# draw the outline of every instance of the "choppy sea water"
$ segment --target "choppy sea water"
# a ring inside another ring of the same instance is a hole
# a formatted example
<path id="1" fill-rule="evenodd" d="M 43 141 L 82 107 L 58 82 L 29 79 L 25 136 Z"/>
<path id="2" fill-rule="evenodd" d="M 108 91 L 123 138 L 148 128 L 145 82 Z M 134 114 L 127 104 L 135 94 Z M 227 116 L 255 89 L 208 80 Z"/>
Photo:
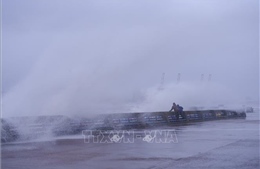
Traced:
<path id="1" fill-rule="evenodd" d="M 41 138 L 37 140 L 33 140 L 25 142 L 15 142 L 6 144 L 2 144 L 2 168 L 24 168 L 28 169 L 33 168 L 45 168 L 49 169 L 70 168 L 102 168 L 106 169 L 113 168 L 124 168 L 128 169 L 139 168 L 172 168 L 173 166 L 176 168 L 246 168 L 251 169 L 259 168 L 259 112 L 247 113 L 246 119 L 234 119 L 211 121 L 201 122 L 186 126 L 158 128 L 158 130 L 174 130 L 178 141 L 174 143 L 157 143 L 144 141 L 143 137 L 139 138 L 135 138 L 133 143 L 85 143 L 83 135 Z M 145 132 L 142 130 L 138 130 L 139 133 Z"/>

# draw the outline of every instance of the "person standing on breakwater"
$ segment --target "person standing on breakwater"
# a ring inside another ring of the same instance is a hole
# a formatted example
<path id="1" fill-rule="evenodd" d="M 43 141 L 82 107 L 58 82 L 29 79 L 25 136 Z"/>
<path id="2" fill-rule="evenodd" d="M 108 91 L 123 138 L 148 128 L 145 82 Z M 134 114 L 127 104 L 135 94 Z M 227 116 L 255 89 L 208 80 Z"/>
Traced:
<path id="1" fill-rule="evenodd" d="M 184 115 L 183 111 L 183 107 L 179 105 L 176 105 L 176 103 L 173 103 L 171 110 L 168 112 L 172 112 L 170 111 L 174 110 L 176 119 L 179 120 L 179 115 L 181 115 L 183 119 L 185 118 Z"/>
<path id="2" fill-rule="evenodd" d="M 179 120 L 179 113 L 178 108 L 176 104 L 176 103 L 173 102 L 172 108 L 171 108 L 169 112 L 172 112 L 170 111 L 174 110 L 176 119 Z"/>
<path id="3" fill-rule="evenodd" d="M 183 107 L 177 104 L 177 108 L 180 115 L 181 115 L 182 119 L 185 119 L 185 115 L 183 111 Z"/>

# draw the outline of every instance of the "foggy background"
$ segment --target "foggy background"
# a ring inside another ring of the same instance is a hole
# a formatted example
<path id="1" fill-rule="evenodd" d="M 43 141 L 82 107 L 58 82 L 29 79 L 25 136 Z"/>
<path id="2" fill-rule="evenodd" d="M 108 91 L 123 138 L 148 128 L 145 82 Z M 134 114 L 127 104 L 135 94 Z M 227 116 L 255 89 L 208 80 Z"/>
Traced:
<path id="1" fill-rule="evenodd" d="M 222 104 L 228 107 L 234 107 L 244 105 L 257 106 L 259 94 L 259 5 L 258 0 L 164 0 L 160 1 L 150 0 L 133 1 L 125 0 L 2 0 L 2 116 L 46 115 L 55 114 L 73 115 L 93 113 L 115 113 L 139 111 L 150 111 L 169 110 L 173 102 L 177 102 L 186 109 L 193 106 L 213 107 Z M 163 90 L 159 90 L 163 72 L 164 76 Z M 178 72 L 181 76 L 178 84 L 177 82 Z M 204 74 L 203 80 L 200 75 Z M 210 74 L 212 79 L 208 80 Z"/>

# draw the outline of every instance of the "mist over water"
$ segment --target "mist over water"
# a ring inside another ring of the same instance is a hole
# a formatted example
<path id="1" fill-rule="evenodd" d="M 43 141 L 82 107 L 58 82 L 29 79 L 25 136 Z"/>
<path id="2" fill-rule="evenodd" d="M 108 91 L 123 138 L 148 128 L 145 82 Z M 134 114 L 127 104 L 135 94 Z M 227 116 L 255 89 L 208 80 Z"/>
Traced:
<path id="1" fill-rule="evenodd" d="M 111 40 L 111 50 L 106 49 L 106 45 L 93 43 L 89 46 L 82 45 L 83 37 L 77 36 L 62 38 L 58 36 L 38 59 L 35 63 L 26 77 L 9 90 L 3 96 L 3 117 L 14 116 L 62 115 L 72 116 L 77 115 L 83 115 L 103 113 L 118 113 L 144 111 L 165 111 L 169 110 L 173 101 L 183 106 L 186 110 L 193 106 L 201 106 L 207 108 L 217 106 L 221 104 L 231 106 L 244 104 L 246 91 L 238 91 L 236 87 L 232 88 L 232 85 L 222 81 L 216 82 L 214 78 L 214 73 L 211 81 L 201 81 L 199 72 L 190 70 L 183 70 L 182 76 L 179 84 L 177 84 L 177 77 L 178 73 L 172 73 L 172 70 L 178 69 L 173 65 L 169 64 L 167 57 L 162 57 L 148 58 L 147 55 L 151 49 L 147 48 L 137 51 L 130 51 L 136 49 L 137 43 L 142 46 L 141 42 L 131 43 L 127 43 L 127 47 L 122 47 L 119 42 Z M 158 90 L 160 83 L 162 72 L 165 72 L 164 90 Z M 153 45 L 148 43 L 147 45 L 153 48 Z M 177 61 L 181 62 L 184 60 L 180 59 Z M 126 52 L 129 49 L 130 53 Z"/>
<path id="2" fill-rule="evenodd" d="M 68 67 L 71 71 L 64 67 L 63 71 L 54 71 L 47 77 L 44 71 L 37 67 L 34 73 L 29 76 L 22 83 L 18 85 L 4 96 L 4 117 L 13 116 L 28 116 L 51 115 L 62 115 L 71 116 L 80 115 L 87 116 L 91 114 L 117 113 L 132 112 L 155 111 L 168 111 L 171 107 L 172 103 L 175 102 L 183 106 L 185 111 L 193 107 L 215 108 L 219 105 L 223 105 L 227 108 L 241 108 L 244 103 L 244 98 L 225 86 L 216 83 L 208 82 L 182 82 L 178 83 L 174 82 L 164 84 L 163 90 L 158 90 L 159 84 L 159 78 L 156 79 L 158 83 L 148 85 L 147 88 L 142 87 L 137 79 L 129 77 L 129 80 L 120 81 L 120 79 L 125 79 L 124 66 L 115 70 L 112 68 L 106 68 L 106 70 L 99 71 L 94 68 L 85 68 L 80 64 L 72 68 Z M 93 75 L 90 73 L 96 71 Z M 47 68 L 52 70 L 52 67 Z M 60 68 L 55 67 L 55 70 Z"/>
<path id="3" fill-rule="evenodd" d="M 58 37 L 45 51 L 37 61 L 28 75 L 6 93 L 3 96 L 3 117 L 14 116 L 64 115 L 68 116 L 107 113 L 117 113 L 147 111 L 166 111 L 170 109 L 173 101 L 179 104 L 187 111 L 191 106 L 210 108 L 215 107 L 221 104 L 230 107 L 244 104 L 245 96 L 243 91 L 239 92 L 223 82 L 219 83 L 215 82 L 214 78 L 210 81 L 200 81 L 200 74 L 190 71 L 186 71 L 181 75 L 186 77 L 177 84 L 176 77 L 178 76 L 167 69 L 168 63 L 168 59 L 159 57 L 147 59 L 147 50 L 135 53 L 126 53 L 124 48 L 119 43 L 112 40 L 113 50 L 106 50 L 105 46 L 101 44 L 93 44 L 87 47 L 81 44 L 84 38 L 76 36 L 77 37 L 63 38 Z M 163 90 L 159 90 L 161 71 L 166 71 L 166 75 Z M 129 43 L 127 49 L 135 49 L 136 43 Z M 174 66 L 169 65 L 174 71 Z M 66 43 L 59 44 L 64 40 Z"/>
<path id="4" fill-rule="evenodd" d="M 184 110 L 192 110 L 196 107 L 200 109 L 218 109 L 218 106 L 225 106 L 221 108 L 235 109 L 242 108 L 242 105 L 244 102 L 243 98 L 239 97 L 235 92 L 219 84 L 210 83 L 210 82 L 202 84 L 202 83 L 187 82 L 178 84 L 173 83 L 165 85 L 164 90 L 158 90 L 158 88 L 154 87 L 147 89 L 145 95 L 145 99 L 136 108 L 136 110 L 143 111 L 162 111 L 162 110 L 166 111 L 171 108 L 172 103 L 174 102 L 184 107 Z"/>

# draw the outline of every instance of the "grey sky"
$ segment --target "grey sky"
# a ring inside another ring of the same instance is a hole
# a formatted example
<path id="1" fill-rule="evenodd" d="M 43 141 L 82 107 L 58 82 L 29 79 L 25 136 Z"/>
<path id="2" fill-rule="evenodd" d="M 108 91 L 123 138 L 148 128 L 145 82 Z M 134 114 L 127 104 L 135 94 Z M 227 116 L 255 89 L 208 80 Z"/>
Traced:
<path id="1" fill-rule="evenodd" d="M 229 100 L 244 102 L 245 98 L 258 99 L 259 91 L 259 4 L 257 0 L 165 0 L 161 1 L 97 0 L 2 0 L 2 25 L 3 107 L 3 115 L 52 114 L 95 112 L 131 111 L 131 106 L 144 106 L 141 110 L 149 110 L 144 107 L 149 107 L 158 110 L 168 109 L 172 101 L 176 100 L 187 106 L 198 104 L 203 105 L 207 97 L 218 98 L 212 105 Z M 210 73 L 212 76 L 210 92 L 206 84 L 202 85 L 198 83 L 203 72 L 205 76 L 205 80 Z M 165 89 L 161 94 L 156 93 L 163 71 L 165 75 Z M 181 82 L 179 86 L 175 85 L 178 72 L 181 73 Z M 228 99 L 220 100 L 223 95 Z M 203 92 L 204 99 L 200 99 Z"/>

